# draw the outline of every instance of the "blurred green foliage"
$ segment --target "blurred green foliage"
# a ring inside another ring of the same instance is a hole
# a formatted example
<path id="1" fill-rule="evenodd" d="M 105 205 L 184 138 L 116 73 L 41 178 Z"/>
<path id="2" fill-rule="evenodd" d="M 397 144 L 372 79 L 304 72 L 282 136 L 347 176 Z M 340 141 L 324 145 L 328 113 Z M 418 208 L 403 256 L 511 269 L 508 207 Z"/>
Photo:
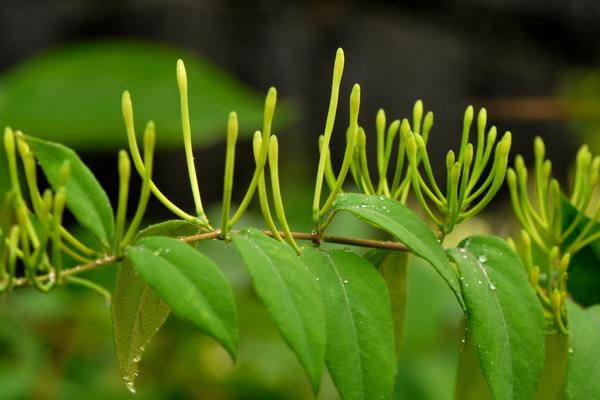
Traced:
<path id="1" fill-rule="evenodd" d="M 600 108 L 600 71 L 579 71 L 568 74 L 559 85 L 558 93 L 564 101 L 563 106 L 567 115 L 567 121 L 570 128 L 581 137 L 582 141 L 589 145 L 591 150 L 595 153 L 600 150 L 600 113 L 597 112 Z"/>
<path id="2" fill-rule="evenodd" d="M 175 71 L 176 59 L 183 58 L 186 64 L 190 97 L 190 110 L 193 140 L 198 145 L 224 140 L 228 113 L 237 110 L 240 122 L 240 134 L 248 136 L 261 126 L 263 97 L 228 74 L 195 55 L 158 44 L 130 41 L 104 41 L 99 42 L 85 42 L 55 49 L 35 56 L 14 67 L 0 76 L 0 126 L 8 125 L 27 134 L 47 140 L 57 141 L 79 150 L 111 150 L 126 145 L 125 130 L 121 114 L 121 96 L 124 90 L 129 90 L 133 99 L 136 122 L 140 131 L 147 120 L 154 120 L 157 127 L 157 145 L 171 147 L 181 144 L 181 121 Z M 284 105 L 277 110 L 276 122 L 280 127 L 290 115 L 290 109 Z"/>

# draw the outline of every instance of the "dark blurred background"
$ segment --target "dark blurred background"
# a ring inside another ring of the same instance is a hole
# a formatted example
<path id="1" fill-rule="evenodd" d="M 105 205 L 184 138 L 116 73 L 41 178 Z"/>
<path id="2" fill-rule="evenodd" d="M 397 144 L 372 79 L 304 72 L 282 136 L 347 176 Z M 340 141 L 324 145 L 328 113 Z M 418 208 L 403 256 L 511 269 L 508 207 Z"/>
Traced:
<path id="1" fill-rule="evenodd" d="M 513 154 L 522 153 L 528 161 L 535 134 L 544 138 L 557 175 L 567 184 L 571 160 L 581 142 L 589 142 L 593 152 L 600 150 L 600 4 L 594 0 L 551 1 L 467 0 L 385 2 L 331 1 L 282 2 L 268 1 L 0 0 L 0 126 L 10 125 L 31 135 L 64 142 L 81 153 L 113 198 L 116 193 L 116 151 L 125 144 L 119 104 L 122 90 L 131 88 L 138 132 L 148 118 L 156 118 L 159 140 L 157 182 L 176 203 L 192 209 L 178 132 L 175 60 L 181 56 L 188 66 L 192 119 L 202 193 L 208 203 L 219 202 L 224 151 L 223 141 L 228 110 L 238 109 L 245 138 L 260 128 L 262 99 L 269 86 L 277 86 L 281 107 L 275 124 L 281 138 L 282 170 L 291 216 L 298 229 L 310 229 L 310 193 L 317 154 L 316 141 L 324 126 L 335 48 L 344 47 L 346 60 L 334 152 L 341 156 L 349 90 L 354 81 L 362 84 L 361 124 L 373 133 L 375 112 L 382 106 L 390 119 L 410 116 L 414 100 L 421 99 L 436 116 L 430 144 L 434 165 L 441 166 L 444 152 L 458 144 L 465 106 L 488 107 L 488 121 L 513 133 Z M 0 399 L 97 399 L 129 397 L 119 378 L 111 342 L 110 313 L 101 297 L 71 287 L 43 297 L 32 290 L 21 290 L 0 301 Z M 205 251 L 221 262 L 237 290 L 242 322 L 242 349 L 238 366 L 231 366 L 224 352 L 182 320 L 172 317 L 144 356 L 137 397 L 147 399 L 308 399 L 309 387 L 292 353 L 286 349 L 253 294 L 237 257 L 222 246 L 209 245 Z M 436 276 L 419 264 L 411 275 L 407 334 L 398 380 L 398 398 L 425 399 L 452 398 L 460 329 L 460 312 Z M 496 233 L 506 234 L 506 223 L 495 224 L 510 217 L 502 192 L 493 207 L 496 213 L 463 229 L 487 231 L 493 222 Z M 240 144 L 237 182 L 246 182 L 251 165 L 248 140 Z M 89 276 L 110 288 L 114 279 L 114 268 Z M 325 383 L 321 399 L 337 398 L 330 383 Z M 149 220 L 169 215 L 154 203 Z M 366 228 L 349 221 L 342 228 L 366 233 Z"/>

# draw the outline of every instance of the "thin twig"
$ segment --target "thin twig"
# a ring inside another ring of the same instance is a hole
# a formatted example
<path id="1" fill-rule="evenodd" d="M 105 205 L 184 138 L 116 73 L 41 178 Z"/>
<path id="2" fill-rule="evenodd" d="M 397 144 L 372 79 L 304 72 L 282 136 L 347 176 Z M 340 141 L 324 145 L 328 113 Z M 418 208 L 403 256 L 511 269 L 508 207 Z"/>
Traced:
<path id="1" fill-rule="evenodd" d="M 408 249 L 404 244 L 393 241 L 368 239 L 331 235 L 320 235 L 314 232 L 290 232 L 293 238 L 299 240 L 309 240 L 316 244 L 324 242 L 363 247 L 383 249 L 399 251 L 408 251 Z M 120 262 L 124 257 L 111 256 L 107 255 L 94 261 L 63 270 L 61 274 L 63 278 L 69 276 L 86 272 L 107 265 Z M 180 237 L 179 240 L 190 243 L 214 239 L 219 240 L 223 240 L 220 228 L 212 231 L 193 235 Z M 23 277 L 15 279 L 13 286 L 15 288 L 31 285 L 31 283 L 29 279 Z M 45 281 L 58 278 L 51 273 L 35 277 L 39 280 Z M 271 231 L 265 230 L 262 232 L 268 236 L 274 235 Z M 236 233 L 240 231 L 232 231 L 232 233 Z M 280 232 L 281 236 L 285 233 Z"/>

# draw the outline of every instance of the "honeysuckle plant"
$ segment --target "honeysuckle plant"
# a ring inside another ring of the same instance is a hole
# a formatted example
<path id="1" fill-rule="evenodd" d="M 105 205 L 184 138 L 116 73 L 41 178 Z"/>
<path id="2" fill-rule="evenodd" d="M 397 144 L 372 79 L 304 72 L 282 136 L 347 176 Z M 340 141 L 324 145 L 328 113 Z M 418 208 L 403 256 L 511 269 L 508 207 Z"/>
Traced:
<path id="1" fill-rule="evenodd" d="M 424 259 L 445 281 L 464 313 L 465 325 L 456 393 L 457 398 L 531 399 L 561 396 L 586 399 L 599 394 L 595 343 L 600 330 L 598 307 L 584 311 L 568 298 L 566 282 L 571 255 L 600 239 L 598 205 L 587 218 L 600 168 L 600 157 L 592 158 L 586 147 L 579 152 L 571 197 L 562 196 L 558 182 L 550 177 L 550 162 L 544 159 L 543 141 L 535 139 L 535 210 L 528 196 L 527 171 L 521 157 L 516 157 L 515 170 L 508 168 L 508 180 L 515 213 L 524 230 L 520 244 L 489 235 L 469 236 L 456 247 L 445 246 L 444 240 L 454 227 L 482 211 L 501 187 L 507 173 L 511 135 L 508 131 L 498 142 L 496 127 L 488 128 L 485 108 L 477 112 L 476 143 L 469 141 L 475 113 L 470 105 L 465 113 L 459 150 L 447 152 L 445 181 L 436 180 L 427 147 L 435 116 L 417 100 L 411 119 L 395 119 L 389 123 L 383 109 L 375 117 L 376 163 L 371 166 L 366 145 L 369 127 L 360 123 L 361 86 L 354 84 L 349 97 L 349 119 L 345 131 L 346 145 L 340 167 L 334 169 L 330 151 L 344 65 L 344 52 L 336 52 L 330 101 L 323 134 L 318 137 L 319 154 L 312 207 L 313 232 L 297 232 L 289 224 L 279 176 L 279 138 L 271 131 L 277 103 L 277 91 L 270 87 L 265 98 L 263 125 L 253 136 L 254 171 L 238 206 L 232 205 L 232 193 L 242 185 L 234 185 L 238 116 L 231 111 L 226 124 L 226 148 L 221 219 L 210 221 L 204 209 L 192 146 L 186 71 L 182 60 L 177 61 L 176 74 L 180 97 L 183 142 L 194 211 L 186 211 L 167 198 L 153 180 L 156 127 L 152 121 L 147 122 L 139 148 L 131 95 L 125 90 L 121 100 L 129 148 L 118 153 L 119 187 L 116 210 L 92 173 L 72 149 L 6 128 L 3 139 L 12 189 L 4 196 L 0 225 L 0 291 L 7 292 L 30 285 L 45 293 L 60 285 L 77 284 L 98 291 L 111 300 L 116 356 L 125 386 L 135 394 L 135 380 L 144 350 L 172 310 L 220 343 L 235 361 L 240 331 L 232 287 L 218 266 L 195 247 L 200 241 L 217 240 L 240 254 L 256 292 L 288 346 L 296 354 L 316 397 L 326 367 L 342 399 L 386 399 L 392 396 L 401 347 L 409 256 Z M 345 212 L 387 233 L 388 239 L 330 235 L 327 228 L 340 212 Z M 111 264 L 116 270 L 116 288 L 112 294 L 79 274 Z M 141 228 L 150 196 L 159 200 L 177 218 Z M 256 196 L 266 226 L 239 229 L 238 223 Z M 132 168 L 143 182 L 134 215 L 127 217 Z M 548 337 L 559 333 L 565 338 L 566 356 L 556 362 L 547 347 Z M 72 233 L 62 220 L 66 211 L 94 238 L 86 242 Z M 41 169 L 50 187 L 42 190 L 36 177 Z M 405 205 L 411 193 L 419 210 L 415 212 Z M 327 242 L 347 245 L 347 250 L 328 249 Z"/>

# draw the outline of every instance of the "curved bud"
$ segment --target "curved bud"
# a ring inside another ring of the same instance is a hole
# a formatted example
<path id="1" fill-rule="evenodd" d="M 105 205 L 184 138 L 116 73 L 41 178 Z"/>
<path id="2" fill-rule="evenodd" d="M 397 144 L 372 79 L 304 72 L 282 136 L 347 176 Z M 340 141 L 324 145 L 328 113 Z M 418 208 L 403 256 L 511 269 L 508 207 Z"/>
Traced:
<path id="1" fill-rule="evenodd" d="M 253 153 L 256 161 L 258 159 L 262 145 L 262 134 L 261 132 L 257 130 L 254 134 L 252 143 L 253 145 Z"/>
<path id="2" fill-rule="evenodd" d="M 423 104 L 422 100 L 418 99 L 415 103 L 413 107 L 413 125 L 412 129 L 415 134 L 420 134 L 421 132 L 421 125 L 423 114 Z"/>
<path id="3" fill-rule="evenodd" d="M 453 166 L 455 162 L 455 156 L 454 151 L 451 150 L 447 152 L 446 159 L 446 168 L 448 171 L 452 170 Z"/>
<path id="4" fill-rule="evenodd" d="M 130 159 L 126 151 L 120 150 L 118 154 L 118 167 L 119 177 L 120 181 L 125 182 L 129 182 L 130 178 L 131 170 L 131 164 Z"/>
<path id="5" fill-rule="evenodd" d="M 358 126 L 358 117 L 360 105 L 360 100 L 361 90 L 359 84 L 354 84 L 351 92 L 350 101 L 350 125 L 353 126 L 353 125 Z"/>
<path id="6" fill-rule="evenodd" d="M 559 290 L 555 289 L 552 291 L 551 298 L 551 303 L 553 307 L 554 310 L 560 310 L 562 305 L 562 296 Z"/>
<path id="7" fill-rule="evenodd" d="M 481 108 L 478 114 L 477 123 L 478 135 L 479 137 L 483 137 L 487 123 L 487 111 L 485 108 Z"/>
<path id="8" fill-rule="evenodd" d="M 534 140 L 534 153 L 536 160 L 543 160 L 545 156 L 545 145 L 543 140 L 538 136 L 536 136 Z"/>
<path id="9" fill-rule="evenodd" d="M 427 112 L 424 119 L 423 124 L 421 135 L 424 139 L 427 142 L 429 135 L 430 132 L 434 123 L 434 116 L 433 112 L 429 111 L 430 112 Z"/>
<path id="10" fill-rule="evenodd" d="M 345 62 L 345 57 L 344 52 L 342 48 L 338 48 L 336 52 L 336 55 L 334 63 L 333 80 L 333 81 L 338 83 L 338 86 L 342 76 Z"/>
<path id="11" fill-rule="evenodd" d="M 538 266 L 534 266 L 531 271 L 530 276 L 529 275 L 531 285 L 536 289 L 539 283 L 540 274 L 540 270 Z"/>
<path id="12" fill-rule="evenodd" d="M 362 127 L 358 129 L 357 143 L 356 141 L 358 149 L 362 151 L 362 150 L 366 148 L 366 134 L 363 128 Z"/>

